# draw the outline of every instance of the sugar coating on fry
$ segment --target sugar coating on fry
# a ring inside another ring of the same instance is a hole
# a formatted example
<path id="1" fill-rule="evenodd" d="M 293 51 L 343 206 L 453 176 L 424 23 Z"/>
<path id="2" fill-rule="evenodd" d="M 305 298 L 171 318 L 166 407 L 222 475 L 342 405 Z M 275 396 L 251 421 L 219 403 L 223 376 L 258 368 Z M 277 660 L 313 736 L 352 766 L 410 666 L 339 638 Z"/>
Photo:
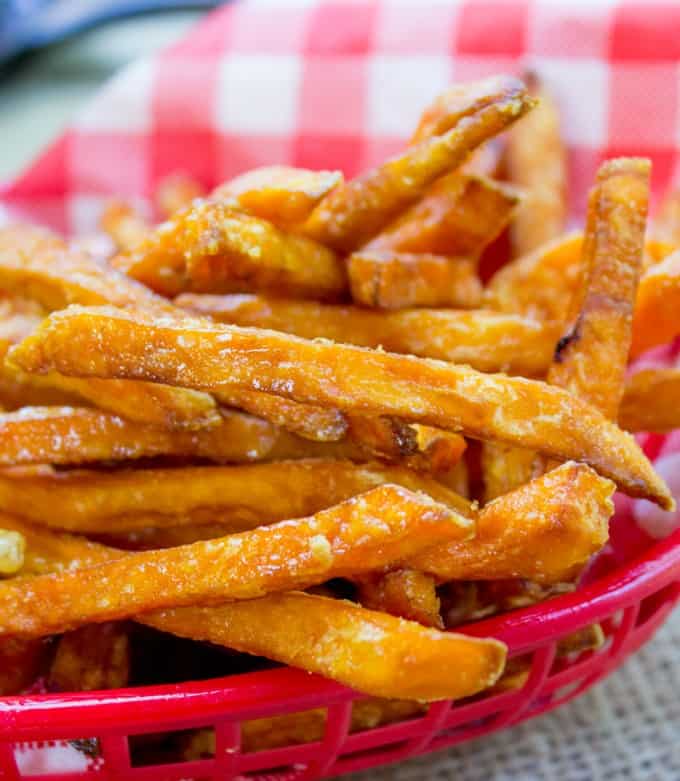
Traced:
<path id="1" fill-rule="evenodd" d="M 273 592 L 308 587 L 330 579 L 374 570 L 398 561 L 427 546 L 455 538 L 469 538 L 473 528 L 469 519 L 427 497 L 390 484 L 385 484 L 311 516 L 177 548 L 130 554 L 121 559 L 89 568 L 61 573 L 60 577 L 38 576 L 0 584 L 0 634 L 44 635 L 65 631 L 87 623 L 120 619 L 151 610 L 193 604 L 210 604 L 239 599 L 250 599 Z"/>
<path id="2" fill-rule="evenodd" d="M 103 231 L 109 235 L 118 251 L 128 251 L 132 249 L 144 239 L 150 227 L 146 219 L 129 203 L 117 199 L 109 202 L 105 207 L 100 217 L 100 225 Z"/>
<path id="3" fill-rule="evenodd" d="M 559 388 L 523 378 L 480 373 L 465 366 L 351 346 L 306 340 L 277 332 L 187 320 L 153 318 L 111 308 L 91 309 L 75 307 L 51 315 L 36 332 L 11 350 L 12 359 L 25 370 L 40 372 L 55 370 L 65 374 L 137 379 L 182 385 L 204 390 L 217 390 L 226 383 L 277 394 L 305 403 L 327 405 L 350 412 L 390 415 L 482 439 L 496 440 L 537 450 L 557 459 L 581 459 L 612 479 L 632 495 L 651 498 L 667 509 L 673 506 L 673 497 L 631 436 L 622 431 L 591 406 Z"/>
<path id="4" fill-rule="evenodd" d="M 359 250 L 348 257 L 347 270 L 352 298 L 358 304 L 385 309 L 402 309 L 410 307 L 441 306 L 472 308 L 480 303 L 482 290 L 481 283 L 476 272 L 476 264 L 472 259 L 429 254 L 417 254 L 385 250 Z"/>
<path id="5" fill-rule="evenodd" d="M 608 521 L 613 513 L 612 497 L 614 485 L 583 464 L 568 462 L 509 493 L 499 497 L 484 506 L 476 515 L 477 533 L 474 539 L 462 544 L 454 543 L 432 548 L 410 559 L 409 566 L 433 574 L 441 581 L 458 580 L 483 580 L 505 578 L 525 578 L 544 583 L 568 581 L 579 571 L 590 556 L 600 550 L 608 538 Z"/>
<path id="6" fill-rule="evenodd" d="M 430 477 L 399 467 L 370 464 L 357 465 L 346 461 L 303 459 L 290 461 L 222 467 L 218 466 L 124 469 L 111 472 L 78 470 L 64 472 L 0 470 L 0 511 L 12 512 L 36 524 L 88 533 L 105 533 L 184 525 L 223 524 L 221 534 L 243 530 L 289 518 L 306 516 L 385 483 L 397 484 L 414 491 L 421 491 L 464 515 L 470 514 L 467 502 Z"/>
<path id="7" fill-rule="evenodd" d="M 305 234 L 336 249 L 350 252 L 370 240 L 404 209 L 416 201 L 434 180 L 462 164 L 474 149 L 518 119 L 532 107 L 533 103 L 520 81 L 509 77 L 502 77 L 480 89 L 481 97 L 477 95 L 465 96 L 461 110 L 451 115 L 443 134 L 426 138 L 380 166 L 347 183 L 340 185 L 321 201 L 303 227 Z"/>
<path id="8" fill-rule="evenodd" d="M 201 184 L 190 175 L 181 172 L 177 172 L 164 177 L 158 184 L 155 194 L 155 201 L 158 210 L 165 219 L 178 211 L 190 205 L 194 200 L 203 196 L 205 191 Z"/>
<path id="9" fill-rule="evenodd" d="M 676 251 L 645 271 L 640 279 L 634 312 L 632 341 L 630 353 L 633 359 L 646 350 L 671 341 L 680 333 L 680 322 L 678 316 L 680 301 L 680 251 Z"/>
<path id="10" fill-rule="evenodd" d="M 436 628 L 443 628 L 439 599 L 436 592 L 436 581 L 431 575 L 415 570 L 403 568 L 380 575 L 369 575 L 361 579 L 358 584 L 360 603 L 366 607 L 381 611 Z"/>
<path id="11" fill-rule="evenodd" d="M 251 295 L 233 296 L 207 296 L 185 295 L 176 299 L 179 305 L 198 314 L 209 315 L 217 321 L 281 331 L 312 339 L 317 337 L 368 347 L 380 347 L 393 353 L 406 353 L 469 365 L 482 371 L 505 371 L 528 374 L 538 374 L 549 366 L 559 329 L 549 324 L 543 325 L 517 315 L 499 314 L 482 310 L 459 311 L 427 309 L 378 312 L 359 307 L 330 305 Z"/>
<path id="12" fill-rule="evenodd" d="M 510 220 L 520 200 L 519 193 L 509 186 L 483 177 L 454 172 L 435 181 L 424 196 L 389 225 L 366 246 L 369 250 L 394 250 L 413 253 L 428 253 L 476 258 L 486 246 L 497 237 Z"/>
<path id="13" fill-rule="evenodd" d="M 635 373 L 626 381 L 623 399 L 619 411 L 619 422 L 623 429 L 633 432 L 644 431 L 666 433 L 676 428 L 680 428 L 680 368 L 661 368 L 641 370 Z"/>

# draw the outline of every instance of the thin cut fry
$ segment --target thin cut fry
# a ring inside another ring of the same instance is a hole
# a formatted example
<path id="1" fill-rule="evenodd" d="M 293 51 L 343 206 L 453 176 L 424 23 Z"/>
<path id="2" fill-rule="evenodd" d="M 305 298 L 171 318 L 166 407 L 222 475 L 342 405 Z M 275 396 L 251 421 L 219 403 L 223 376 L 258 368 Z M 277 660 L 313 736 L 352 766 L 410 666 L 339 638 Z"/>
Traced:
<path id="1" fill-rule="evenodd" d="M 100 218 L 100 225 L 102 229 L 111 239 L 117 251 L 130 251 L 145 238 L 150 226 L 146 219 L 129 203 L 119 200 L 112 200 L 106 206 Z"/>
<path id="2" fill-rule="evenodd" d="M 638 288 L 633 323 L 633 334 L 630 354 L 633 359 L 646 350 L 671 341 L 680 333 L 680 318 L 678 314 L 680 310 L 680 251 L 676 251 L 650 268 L 643 274 Z"/>
<path id="3" fill-rule="evenodd" d="M 481 465 L 484 478 L 484 503 L 488 502 L 506 493 L 523 484 L 530 478 L 535 457 L 535 453 L 529 449 L 515 447 L 495 442 L 484 442 L 482 446 Z"/>
<path id="4" fill-rule="evenodd" d="M 469 514 L 468 503 L 433 479 L 402 468 L 372 464 L 358 465 L 343 461 L 303 460 L 223 467 L 185 467 L 137 470 L 44 472 L 8 470 L 0 471 L 0 510 L 16 514 L 36 524 L 85 533 L 110 533 L 156 527 L 202 524 L 223 524 L 221 534 L 240 531 L 290 518 L 310 515 L 384 483 L 393 483 L 415 491 L 421 491 L 462 514 Z"/>
<path id="5" fill-rule="evenodd" d="M 539 98 L 537 107 L 513 127 L 508 134 L 506 152 L 506 163 L 509 180 L 521 188 L 524 198 L 511 228 L 512 244 L 515 256 L 523 256 L 564 233 L 567 214 L 567 169 L 566 150 L 561 139 L 559 111 L 553 97 L 533 72 L 525 78 L 532 96 Z"/>
<path id="6" fill-rule="evenodd" d="M 240 207 L 254 216 L 268 220 L 280 227 L 291 228 L 304 222 L 322 199 L 344 181 L 340 171 L 315 171 L 285 166 L 268 166 L 251 170 L 221 185 L 213 192 L 212 197 L 221 200 L 235 199 Z"/>
<path id="7" fill-rule="evenodd" d="M 554 325 L 542 324 L 515 315 L 499 314 L 482 310 L 461 311 L 441 310 L 405 310 L 393 312 L 377 312 L 358 307 L 329 305 L 251 295 L 225 296 L 184 295 L 177 299 L 177 304 L 200 315 L 209 315 L 216 320 L 241 326 L 252 326 L 290 333 L 310 339 L 321 338 L 368 347 L 381 347 L 390 352 L 405 353 L 469 365 L 481 371 L 503 371 L 526 374 L 539 374 L 549 366 L 560 329 Z"/>
<path id="8" fill-rule="evenodd" d="M 590 556 L 601 549 L 608 537 L 607 524 L 614 510 L 611 498 L 614 487 L 611 482 L 600 477 L 585 465 L 568 462 L 489 503 L 476 514 L 477 534 L 473 540 L 432 548 L 409 559 L 409 566 L 435 575 L 440 581 L 524 578 L 543 583 L 567 582 L 579 571 Z"/>
<path id="9" fill-rule="evenodd" d="M 112 261 L 114 266 L 158 292 L 167 295 L 175 295 L 186 290 L 197 292 L 238 292 L 254 288 L 279 292 L 284 295 L 333 299 L 341 295 L 347 288 L 346 272 L 341 261 L 332 251 L 308 238 L 285 233 L 269 222 L 239 211 L 227 203 L 206 201 L 196 203 L 177 214 L 150 234 L 131 254 L 120 255 Z"/>
<path id="10" fill-rule="evenodd" d="M 148 380 L 213 391 L 230 384 L 277 394 L 305 403 L 327 405 L 350 412 L 390 415 L 482 439 L 496 440 L 533 449 L 555 458 L 583 460 L 614 480 L 631 495 L 649 497 L 665 508 L 673 508 L 673 498 L 664 482 L 654 471 L 635 441 L 591 406 L 559 388 L 523 378 L 483 374 L 464 366 L 317 341 L 309 341 L 275 332 L 187 320 L 153 318 L 110 308 L 92 309 L 73 307 L 48 317 L 38 330 L 9 353 L 22 369 L 39 373 L 54 370 L 67 374 Z"/>
<path id="11" fill-rule="evenodd" d="M 384 612 L 436 628 L 443 628 L 439 600 L 435 589 L 436 583 L 431 575 L 411 569 L 400 569 L 381 575 L 369 575 L 359 580 L 359 601 L 366 607 Z"/>
<path id="12" fill-rule="evenodd" d="M 160 608 L 254 598 L 273 592 L 308 587 L 336 577 L 359 575 L 398 562 L 426 546 L 453 539 L 468 539 L 475 529 L 469 519 L 423 495 L 387 483 L 312 516 L 178 548 L 128 554 L 121 559 L 85 569 L 63 572 L 58 579 L 51 576 L 30 577 L 0 583 L 0 634 L 38 636 L 62 632 L 87 623 L 121 619 Z"/>
<path id="13" fill-rule="evenodd" d="M 666 433 L 676 428 L 680 428 L 680 369 L 676 368 L 641 370 L 631 376 L 626 382 L 623 400 L 619 412 L 619 424 L 627 430 L 633 432 L 644 431 Z"/>
<path id="14" fill-rule="evenodd" d="M 474 149 L 518 119 L 533 106 L 521 81 L 510 77 L 499 78 L 474 85 L 480 95 L 466 94 L 455 112 L 448 114 L 440 135 L 422 140 L 402 154 L 350 182 L 340 185 L 321 201 L 303 227 L 305 234 L 338 250 L 351 252 L 371 239 L 402 211 L 416 201 L 434 180 L 462 164 Z"/>
<path id="15" fill-rule="evenodd" d="M 414 253 L 429 253 L 477 258 L 486 245 L 495 239 L 510 220 L 520 200 L 518 193 L 512 187 L 486 178 L 454 172 L 437 180 L 429 189 L 422 199 L 409 208 L 367 245 L 366 250 L 392 250 Z"/>
<path id="16" fill-rule="evenodd" d="M 347 269 L 352 297 L 356 303 L 383 309 L 400 309 L 423 306 L 442 306 L 472 308 L 480 303 L 482 291 L 481 283 L 476 272 L 476 263 L 470 259 L 428 254 L 415 254 L 391 251 L 359 250 L 348 258 Z"/>
<path id="17" fill-rule="evenodd" d="M 188 206 L 196 199 L 202 197 L 205 193 L 204 189 L 198 181 L 189 175 L 180 172 L 164 177 L 159 183 L 155 195 L 156 206 L 163 217 L 168 218 L 176 212 Z"/>
<path id="18" fill-rule="evenodd" d="M 16 575 L 22 568 L 24 563 L 25 549 L 25 539 L 21 534 L 15 531 L 5 529 L 0 527 L 0 577 Z"/>
<path id="19" fill-rule="evenodd" d="M 375 696 L 432 700 L 462 697 L 491 685 L 501 673 L 505 656 L 505 646 L 493 640 L 478 640 L 451 633 L 441 633 L 401 619 L 368 610 L 348 602 L 300 593 L 287 593 L 210 608 L 191 608 L 146 614 L 135 619 L 164 631 L 212 642 L 315 672 Z M 15 522 L 13 527 L 22 530 L 29 540 L 29 549 L 41 549 L 43 565 L 59 572 L 83 565 L 95 555 L 102 560 L 117 558 L 126 554 L 68 535 L 40 530 Z M 458 675 L 441 676 L 441 669 L 455 669 Z"/>

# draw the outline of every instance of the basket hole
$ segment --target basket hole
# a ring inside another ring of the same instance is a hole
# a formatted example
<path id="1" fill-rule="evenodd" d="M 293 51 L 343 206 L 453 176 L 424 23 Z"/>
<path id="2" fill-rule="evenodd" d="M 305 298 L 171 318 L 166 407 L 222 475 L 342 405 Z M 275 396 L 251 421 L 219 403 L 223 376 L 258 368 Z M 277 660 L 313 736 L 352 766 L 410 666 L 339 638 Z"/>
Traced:
<path id="1" fill-rule="evenodd" d="M 133 735 L 129 736 L 130 762 L 132 767 L 141 767 L 189 762 L 214 758 L 216 741 L 214 727 L 202 727 L 185 730 Z"/>
<path id="2" fill-rule="evenodd" d="M 67 773 L 85 773 L 91 769 L 99 769 L 103 763 L 101 745 L 98 738 L 87 737 L 63 741 L 46 740 L 17 745 L 14 752 L 14 756 L 19 774 L 19 778 L 38 776 L 42 777 Z M 68 748 L 64 751 L 55 752 L 55 746 L 62 746 L 64 742 Z"/>
<path id="3" fill-rule="evenodd" d="M 268 751 L 292 746 L 318 742 L 322 740 L 325 732 L 328 714 L 326 708 L 320 708 L 245 721 L 241 725 L 241 753 L 248 754 L 263 751 Z"/>

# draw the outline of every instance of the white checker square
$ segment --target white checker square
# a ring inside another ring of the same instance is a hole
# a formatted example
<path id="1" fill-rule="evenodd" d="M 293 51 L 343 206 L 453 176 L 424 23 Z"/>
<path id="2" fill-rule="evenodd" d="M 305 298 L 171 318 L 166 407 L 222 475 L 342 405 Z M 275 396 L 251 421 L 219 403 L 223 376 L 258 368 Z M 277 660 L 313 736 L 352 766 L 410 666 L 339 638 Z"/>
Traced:
<path id="1" fill-rule="evenodd" d="M 245 132 L 283 134 L 295 130 L 299 106 L 299 95 L 302 67 L 302 57 L 289 55 L 259 55 L 235 55 L 225 58 L 220 67 L 218 81 L 215 118 L 218 129 L 227 132 Z"/>

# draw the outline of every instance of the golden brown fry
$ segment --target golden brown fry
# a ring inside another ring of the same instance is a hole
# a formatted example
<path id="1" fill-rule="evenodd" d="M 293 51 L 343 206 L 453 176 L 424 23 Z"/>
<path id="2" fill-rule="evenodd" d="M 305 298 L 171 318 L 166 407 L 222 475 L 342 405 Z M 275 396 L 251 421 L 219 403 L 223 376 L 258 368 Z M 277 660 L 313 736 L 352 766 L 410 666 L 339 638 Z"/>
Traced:
<path id="1" fill-rule="evenodd" d="M 646 431 L 664 433 L 680 427 L 680 369 L 676 368 L 650 369 L 638 371 L 627 380 L 623 398 L 619 412 L 619 422 L 622 427 L 631 432 Z"/>
<path id="2" fill-rule="evenodd" d="M 484 478 L 484 502 L 488 502 L 495 498 L 504 494 L 523 484 L 531 477 L 533 464 L 536 455 L 533 451 L 496 442 L 483 442 L 482 447 L 481 465 Z"/>
<path id="3" fill-rule="evenodd" d="M 521 82 L 511 77 L 501 77 L 495 80 L 469 86 L 456 111 L 449 113 L 439 132 L 444 134 L 425 138 L 402 154 L 350 182 L 340 185 L 321 201 L 303 227 L 305 234 L 338 250 L 351 252 L 364 244 L 380 232 L 390 221 L 419 198 L 434 180 L 462 164 L 474 149 L 506 128 L 530 109 L 533 104 Z"/>
<path id="4" fill-rule="evenodd" d="M 221 185 L 213 192 L 212 197 L 221 200 L 235 199 L 240 207 L 254 216 L 268 220 L 279 227 L 290 228 L 303 223 L 322 199 L 344 181 L 340 171 L 315 171 L 285 166 L 268 166 L 251 170 Z"/>
<path id="5" fill-rule="evenodd" d="M 443 625 L 440 613 L 440 605 L 435 586 L 435 580 L 431 575 L 411 569 L 398 569 L 383 575 L 377 574 L 366 576 L 358 581 L 360 603 L 370 609 L 378 610 L 428 626 L 442 629 Z"/>
<path id="6" fill-rule="evenodd" d="M 119 256 L 112 261 L 114 266 L 158 292 L 167 295 L 175 295 L 186 290 L 198 292 L 235 292 L 259 289 L 275 291 L 285 295 L 334 299 L 341 295 L 347 288 L 346 272 L 341 261 L 331 250 L 305 237 L 284 233 L 269 222 L 237 210 L 227 203 L 206 201 L 196 203 L 175 215 L 153 232 L 131 253 Z"/>
<path id="7" fill-rule="evenodd" d="M 291 333 L 306 338 L 321 338 L 368 347 L 380 347 L 393 353 L 405 353 L 469 365 L 482 371 L 504 371 L 527 374 L 537 374 L 548 368 L 561 329 L 551 324 L 543 325 L 515 315 L 499 314 L 482 310 L 461 311 L 441 310 L 405 310 L 393 312 L 377 312 L 358 307 L 329 305 L 251 295 L 227 296 L 209 296 L 185 295 L 176 299 L 179 305 L 198 314 L 209 315 L 216 320 L 243 326 L 253 326 Z"/>
<path id="8" fill-rule="evenodd" d="M 465 258 L 453 258 L 429 254 L 417 254 L 389 251 L 362 250 L 354 253 L 348 258 L 347 269 L 352 297 L 357 304 L 385 309 L 400 309 L 423 306 L 442 306 L 470 308 L 478 305 L 481 299 L 482 287 L 476 272 L 476 262 Z"/>
<path id="9" fill-rule="evenodd" d="M 10 345 L 19 341 L 31 332 L 42 320 L 47 313 L 39 304 L 29 299 L 13 296 L 11 297 L 0 297 L 0 350 L 6 351 Z"/>
<path id="10" fill-rule="evenodd" d="M 607 540 L 607 523 L 613 512 L 612 496 L 614 485 L 582 464 L 568 462 L 487 504 L 476 514 L 477 536 L 464 544 L 452 543 L 427 550 L 409 559 L 409 566 L 435 575 L 440 581 L 459 580 L 491 580 L 509 578 L 524 578 L 544 583 L 568 581 Z"/>
<path id="11" fill-rule="evenodd" d="M 128 684 L 130 675 L 131 659 L 129 628 L 125 623 L 116 623 L 112 622 L 87 626 L 66 633 L 58 641 L 55 655 L 48 674 L 47 685 L 50 691 L 64 692 L 87 691 L 122 688 Z"/>
<path id="12" fill-rule="evenodd" d="M 30 639 L 9 637 L 0 639 L 0 696 L 5 696 L 19 694 L 29 687 L 40 674 L 45 666 L 49 653 L 49 646 L 41 639 Z"/>
<path id="13" fill-rule="evenodd" d="M 418 424 L 411 424 L 416 434 L 417 452 L 406 460 L 407 465 L 418 471 L 431 473 L 441 480 L 442 476 L 454 469 L 460 463 L 467 446 L 464 438 L 451 432 Z"/>
<path id="14" fill-rule="evenodd" d="M 224 467 L 185 467 L 138 470 L 43 472 L 11 470 L 0 471 L 0 510 L 18 515 L 37 524 L 86 533 L 109 533 L 184 525 L 221 524 L 221 535 L 283 520 L 312 514 L 384 483 L 393 483 L 415 491 L 420 491 L 463 514 L 469 513 L 468 503 L 433 479 L 406 469 L 375 464 L 356 465 L 348 461 L 304 460 Z"/>
<path id="15" fill-rule="evenodd" d="M 100 218 L 100 225 L 103 231 L 110 237 L 118 251 L 130 251 L 144 239 L 150 228 L 149 223 L 132 205 L 124 201 L 115 199 L 109 202 L 104 209 Z"/>
<path id="16" fill-rule="evenodd" d="M 164 218 L 168 218 L 176 212 L 188 206 L 196 199 L 204 196 L 205 190 L 197 180 L 188 174 L 178 172 L 164 177 L 159 183 L 156 189 L 155 198 L 156 205 L 158 210 Z"/>
<path id="17" fill-rule="evenodd" d="M 559 109 L 552 96 L 535 74 L 528 74 L 525 80 L 532 95 L 539 99 L 536 108 L 510 129 L 507 139 L 506 164 L 509 180 L 520 188 L 523 194 L 523 200 L 511 228 L 513 256 L 523 256 L 562 234 L 564 230 L 567 216 L 567 167 L 566 150 L 561 139 Z"/>
<path id="18" fill-rule="evenodd" d="M 496 440 L 537 450 L 555 458 L 583 460 L 614 480 L 631 495 L 649 497 L 665 508 L 673 507 L 673 498 L 664 482 L 655 472 L 633 439 L 591 406 L 565 391 L 533 380 L 480 373 L 465 366 L 318 341 L 309 341 L 275 332 L 189 320 L 161 319 L 110 308 L 92 309 L 73 307 L 50 316 L 35 333 L 11 350 L 12 359 L 25 370 L 40 373 L 53 370 L 66 374 L 149 380 L 215 391 L 227 384 L 273 393 L 305 403 L 319 404 L 362 414 L 390 415 L 482 439 Z"/>
<path id="19" fill-rule="evenodd" d="M 611 420 L 616 420 L 624 388 L 624 378 L 631 341 L 633 311 L 642 258 L 649 189 L 649 160 L 621 158 L 604 163 L 599 169 L 586 231 L 587 240 L 584 244 L 584 263 L 586 278 L 583 301 L 576 318 L 557 345 L 554 361 L 548 373 L 548 382 L 568 390 L 573 394 L 589 402 Z"/>
<path id="20" fill-rule="evenodd" d="M 42 636 L 75 628 L 87 623 L 121 619 L 152 610 L 192 604 L 208 604 L 259 597 L 272 592 L 308 587 L 336 577 L 358 575 L 398 562 L 426 546 L 456 538 L 465 539 L 475 532 L 471 520 L 425 496 L 388 483 L 311 516 L 179 548 L 127 554 L 121 559 L 85 569 L 63 572 L 58 579 L 51 576 L 28 577 L 0 583 L 0 634 Z"/>
<path id="21" fill-rule="evenodd" d="M 22 568 L 24 564 L 25 550 L 26 543 L 24 536 L 15 531 L 5 529 L 0 526 L 0 577 L 16 575 Z"/>
<path id="22" fill-rule="evenodd" d="M 676 251 L 645 271 L 640 280 L 635 306 L 632 341 L 630 354 L 633 359 L 648 349 L 672 341 L 680 332 L 680 251 Z"/>
<path id="23" fill-rule="evenodd" d="M 486 178 L 454 172 L 437 180 L 429 189 L 422 199 L 408 209 L 367 245 L 368 250 L 392 250 L 410 253 L 431 253 L 436 255 L 461 256 L 471 258 L 477 258 L 484 247 L 497 237 L 510 220 L 519 202 L 519 195 L 512 187 Z"/>

